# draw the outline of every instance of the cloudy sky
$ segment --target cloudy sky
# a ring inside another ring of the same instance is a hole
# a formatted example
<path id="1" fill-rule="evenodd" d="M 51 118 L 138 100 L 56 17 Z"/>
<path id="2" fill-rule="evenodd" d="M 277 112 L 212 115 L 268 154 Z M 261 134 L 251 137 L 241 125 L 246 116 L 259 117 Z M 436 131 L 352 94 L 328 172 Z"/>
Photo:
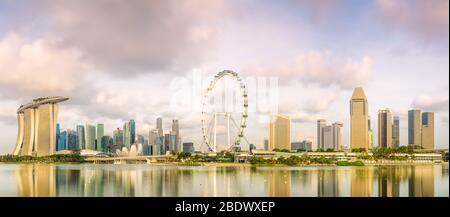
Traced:
<path id="1" fill-rule="evenodd" d="M 362 86 L 368 98 L 373 127 L 377 136 L 377 110 L 388 107 L 401 118 L 401 144 L 407 144 L 407 110 L 413 107 L 435 112 L 436 147 L 448 149 L 449 88 L 449 0 L 378 0 L 370 1 L 348 0 L 337 1 L 327 0 L 306 1 L 298 0 L 250 0 L 208 1 L 204 0 L 126 1 L 104 0 L 48 1 L 2 0 L 0 4 L 0 133 L 0 154 L 12 151 L 17 135 L 16 110 L 19 105 L 38 97 L 58 95 L 67 96 L 70 100 L 61 104 L 59 120 L 63 128 L 75 128 L 76 124 L 105 122 L 107 134 L 130 119 L 136 119 L 139 134 L 146 135 L 155 125 L 156 117 L 163 116 L 165 128 L 169 129 L 172 119 L 179 119 L 183 140 L 201 143 L 201 125 L 198 110 L 178 112 L 173 109 L 173 100 L 183 87 L 176 80 L 193 81 L 196 73 L 204 77 L 211 76 L 224 69 L 233 69 L 244 78 L 278 78 L 278 111 L 291 117 L 292 141 L 308 139 L 315 143 L 315 119 L 324 118 L 330 122 L 340 121 L 344 123 L 343 144 L 349 144 L 349 101 L 353 87 Z M 267 125 L 261 121 L 261 113 L 249 114 L 247 139 L 261 147 L 267 135 Z M 251 104 L 256 104 L 255 99 L 249 99 Z"/>

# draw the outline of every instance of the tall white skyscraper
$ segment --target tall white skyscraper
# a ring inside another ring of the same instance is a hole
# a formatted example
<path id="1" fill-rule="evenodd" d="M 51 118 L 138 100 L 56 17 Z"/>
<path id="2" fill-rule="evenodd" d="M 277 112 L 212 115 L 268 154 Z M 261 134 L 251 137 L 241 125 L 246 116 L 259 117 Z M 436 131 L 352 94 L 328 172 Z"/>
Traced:
<path id="1" fill-rule="evenodd" d="M 326 120 L 324 119 L 319 119 L 317 122 L 317 149 L 325 149 L 324 146 L 324 131 L 323 133 L 325 126 L 326 128 Z"/>
<path id="2" fill-rule="evenodd" d="M 163 136 L 164 135 L 163 132 L 163 125 L 162 121 L 163 121 L 161 117 L 158 117 L 156 121 L 156 129 L 158 129 L 158 134 L 159 136 Z"/>
<path id="3" fill-rule="evenodd" d="M 323 150 L 327 150 L 332 149 L 336 151 L 342 149 L 342 130 L 343 124 L 339 122 L 336 122 L 331 125 L 325 126 L 323 129 L 321 137 L 323 138 Z"/>

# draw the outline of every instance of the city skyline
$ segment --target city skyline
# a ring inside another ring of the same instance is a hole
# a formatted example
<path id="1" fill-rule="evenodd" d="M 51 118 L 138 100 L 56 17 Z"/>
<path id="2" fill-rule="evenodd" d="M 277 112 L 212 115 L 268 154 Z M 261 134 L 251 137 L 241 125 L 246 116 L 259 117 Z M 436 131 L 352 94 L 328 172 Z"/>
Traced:
<path id="1" fill-rule="evenodd" d="M 61 97 L 42 97 L 20 106 L 17 112 L 18 136 L 15 148 L 12 153 L 16 155 L 36 155 L 41 156 L 55 153 L 62 150 L 88 150 L 123 155 L 131 152 L 140 155 L 159 155 L 169 151 L 179 152 L 184 150 L 179 128 L 178 120 L 172 120 L 171 130 L 163 130 L 163 117 L 156 118 L 156 127 L 149 131 L 148 137 L 136 133 L 136 122 L 132 119 L 124 123 L 122 132 L 119 127 L 112 131 L 112 137 L 104 134 L 104 124 L 100 123 L 94 124 L 76 125 L 76 132 L 70 128 L 62 129 L 57 119 L 57 103 L 69 99 Z M 350 100 L 350 107 L 351 129 L 357 129 L 351 132 L 352 142 L 350 146 L 342 144 L 342 131 L 343 123 L 338 122 L 328 125 L 325 119 L 317 119 L 317 144 L 315 149 L 309 146 L 308 150 L 328 150 L 341 151 L 345 149 L 357 149 L 362 148 L 367 150 L 378 147 L 399 148 L 399 120 L 397 115 L 392 118 L 392 114 L 389 108 L 378 110 L 378 145 L 373 147 L 373 133 L 371 127 L 371 120 L 368 114 L 368 101 L 362 87 L 355 87 Z M 410 109 L 408 113 L 408 145 L 420 146 L 425 149 L 435 149 L 434 112 L 423 112 L 419 109 Z M 307 140 L 300 142 L 291 142 L 291 121 L 289 117 L 278 113 L 270 113 L 268 141 L 264 140 L 264 148 L 258 147 L 262 150 L 270 150 L 275 149 L 295 151 L 299 149 L 305 149 L 307 143 L 313 144 Z M 42 131 L 39 122 L 53 122 Z M 50 138 L 50 143 L 42 145 L 41 139 L 45 137 Z M 204 146 L 197 146 L 197 151 L 205 152 Z M 257 148 L 251 141 L 248 150 Z M 75 142 L 69 138 L 72 132 L 72 137 L 76 137 Z M 241 143 L 239 147 L 246 149 L 245 145 Z M 45 112 L 49 107 L 51 115 Z M 120 141 L 115 137 L 120 134 Z M 191 142 L 193 150 L 196 146 Z M 48 146 L 45 150 L 40 146 Z M 213 150 L 217 152 L 221 150 Z"/>
<path id="2" fill-rule="evenodd" d="M 154 155 L 165 154 L 166 151 L 171 151 L 180 152 L 184 150 L 184 143 L 182 144 L 182 138 L 180 134 L 178 120 L 172 120 L 171 130 L 163 130 L 162 117 L 156 118 L 156 128 L 151 129 L 146 135 L 136 133 L 136 122 L 132 120 L 125 122 L 122 129 L 118 127 L 110 133 L 104 131 L 105 125 L 101 123 L 91 124 L 87 123 L 84 125 L 77 125 L 75 130 L 69 127 L 63 128 L 58 122 L 56 125 L 55 135 L 56 141 L 54 146 L 56 151 L 77 150 L 88 150 L 106 153 L 107 154 L 116 154 L 118 151 L 123 153 L 125 147 L 127 152 L 131 150 L 133 145 L 137 148 L 140 144 L 143 152 L 138 152 L 139 155 Z M 195 147 L 192 142 L 188 142 L 193 147 L 185 147 L 193 152 Z M 13 153 L 16 155 L 25 155 L 16 151 L 17 147 Z M 76 140 L 71 140 L 69 136 L 74 136 Z M 19 138 L 18 143 L 24 140 Z"/>
<path id="3" fill-rule="evenodd" d="M 78 125 L 104 123 L 107 135 L 128 120 L 136 120 L 138 134 L 146 135 L 156 126 L 156 117 L 165 117 L 164 126 L 170 126 L 172 118 L 179 120 L 184 141 L 192 141 L 196 145 L 202 142 L 199 112 L 173 112 L 170 107 L 171 100 L 179 90 L 177 79 L 193 80 L 192 73 L 199 71 L 202 77 L 212 76 L 223 69 L 233 69 L 243 77 L 278 77 L 279 112 L 291 118 L 291 141 L 311 140 L 316 149 L 316 120 L 321 119 L 343 122 L 342 145 L 350 145 L 350 121 L 348 113 L 348 103 L 354 87 L 363 86 L 369 102 L 368 114 L 372 119 L 374 145 L 378 145 L 378 109 L 389 108 L 400 121 L 400 145 L 408 144 L 408 110 L 417 108 L 425 112 L 434 112 L 435 148 L 448 148 L 449 87 L 448 38 L 448 1 L 376 1 L 353 2 L 311 1 L 295 2 L 251 1 L 225 1 L 203 2 L 200 10 L 198 1 L 182 4 L 172 4 L 168 2 L 111 3 L 110 12 L 105 13 L 100 3 L 87 1 L 49 3 L 41 2 L 8 1 L 0 3 L 0 121 L 0 154 L 10 153 L 14 148 L 17 137 L 16 111 L 18 106 L 38 97 L 60 95 L 72 98 L 60 107 L 59 118 L 61 127 L 74 129 Z M 267 136 L 267 124 L 261 122 L 257 114 L 250 113 L 245 135 L 261 149 Z M 121 35 L 116 41 L 106 39 L 112 35 Z M 259 103 L 249 96 L 249 105 Z M 174 25 L 168 28 L 163 21 L 169 21 Z M 127 44 L 127 51 L 122 48 L 119 44 Z M 166 10 L 177 12 L 166 16 Z M 110 13 L 121 14 L 111 19 Z M 98 25 L 104 26 L 103 30 L 96 29 Z M 153 8 L 166 8 L 158 12 Z"/>

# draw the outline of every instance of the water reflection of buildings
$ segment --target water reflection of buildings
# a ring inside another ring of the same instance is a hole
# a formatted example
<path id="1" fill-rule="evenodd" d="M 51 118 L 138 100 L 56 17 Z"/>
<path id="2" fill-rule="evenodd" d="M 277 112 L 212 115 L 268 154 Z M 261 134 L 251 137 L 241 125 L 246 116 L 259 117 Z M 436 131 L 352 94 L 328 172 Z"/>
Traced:
<path id="1" fill-rule="evenodd" d="M 340 187 L 338 170 L 318 170 L 318 196 L 321 197 L 335 197 L 339 196 L 339 187 Z"/>
<path id="2" fill-rule="evenodd" d="M 247 187 L 241 185 L 245 185 L 250 177 L 245 174 L 250 174 L 251 170 L 250 168 L 240 167 L 219 167 L 213 166 L 205 169 L 202 169 L 195 171 L 195 176 L 200 179 L 195 181 L 195 185 L 199 186 L 200 191 L 202 196 L 212 197 L 221 196 L 225 196 L 229 197 L 234 196 L 242 196 L 242 194 L 246 195 L 245 194 Z"/>
<path id="3" fill-rule="evenodd" d="M 55 186 L 54 166 L 48 165 L 38 165 L 40 164 L 33 165 L 29 165 L 26 164 L 22 165 L 18 165 L 18 168 L 16 169 L 17 189 L 17 195 L 24 197 L 48 197 L 56 195 Z"/>
<path id="4" fill-rule="evenodd" d="M 179 196 L 179 187 L 180 171 L 176 169 L 171 169 L 169 170 L 163 170 L 161 174 L 161 181 L 162 185 L 161 189 L 162 189 L 161 195 L 164 196 Z"/>
<path id="5" fill-rule="evenodd" d="M 397 167 L 387 167 L 385 168 L 381 168 L 377 170 L 378 178 L 378 196 L 381 197 L 399 197 L 400 195 L 400 175 L 399 168 Z"/>
<path id="6" fill-rule="evenodd" d="M 408 183 L 409 197 L 433 197 L 434 195 L 434 170 L 433 166 L 411 166 L 410 171 L 411 174 L 409 176 Z"/>
<path id="7" fill-rule="evenodd" d="M 291 173 L 291 192 L 290 196 L 296 197 L 300 197 L 311 196 L 315 194 L 316 188 L 315 176 L 312 175 L 316 173 L 314 172 L 306 170 L 292 170 Z"/>
<path id="8" fill-rule="evenodd" d="M 291 171 L 288 170 L 274 169 L 273 170 L 267 171 L 267 182 L 268 196 L 275 197 L 283 197 L 290 196 L 291 178 Z"/>
<path id="9" fill-rule="evenodd" d="M 113 195 L 126 196 L 179 196 L 179 175 L 180 171 L 170 169 L 168 170 L 148 170 L 134 169 L 124 169 L 117 171 L 111 171 L 111 177 L 109 177 L 114 185 L 110 188 L 118 191 L 112 193 Z"/>
<path id="10" fill-rule="evenodd" d="M 82 192 L 84 197 L 85 196 L 90 196 L 88 197 L 97 196 L 104 196 L 104 191 L 103 193 L 104 185 L 103 187 L 104 182 L 104 178 L 106 171 L 101 171 L 94 169 L 83 169 L 85 170 L 81 170 L 80 176 L 82 187 L 80 188 L 84 190 L 80 192 Z M 63 190 L 67 190 L 69 189 L 65 189 Z"/>
<path id="11" fill-rule="evenodd" d="M 43 164 L 29 165 L 25 164 L 17 166 L 16 170 L 17 196 L 29 197 L 66 196 L 169 196 L 179 196 L 180 183 L 180 172 L 187 179 L 191 176 L 190 171 L 182 171 L 174 169 L 150 170 L 143 170 L 134 168 L 128 169 L 110 170 L 102 168 L 75 168 L 73 169 L 53 165 Z"/>
<path id="12" fill-rule="evenodd" d="M 81 171 L 78 169 L 74 169 L 58 170 L 58 168 L 56 165 L 55 169 L 55 173 L 56 177 L 55 181 L 56 185 L 56 191 L 58 196 L 84 196 L 83 194 L 84 190 L 79 191 L 81 190 L 79 189 L 84 189 L 84 185 L 82 185 L 81 179 Z"/>
<path id="13" fill-rule="evenodd" d="M 367 167 L 359 167 L 357 168 L 352 168 L 351 171 L 351 196 L 354 197 L 370 197 L 372 194 L 373 171 L 373 170 Z"/>
<path id="14" fill-rule="evenodd" d="M 316 168 L 308 169 L 283 168 L 215 167 L 178 168 L 174 167 L 149 167 L 145 165 L 74 165 L 22 164 L 15 168 L 17 196 L 33 197 L 38 196 L 196 196 L 272 196 L 276 197 L 285 196 L 314 196 L 325 197 L 342 196 L 365 197 L 373 196 L 388 197 L 406 196 L 415 197 L 435 196 L 435 175 L 443 174 L 448 176 L 448 165 L 444 170 L 434 165 L 396 166 L 376 167 L 352 167 L 341 169 Z"/>

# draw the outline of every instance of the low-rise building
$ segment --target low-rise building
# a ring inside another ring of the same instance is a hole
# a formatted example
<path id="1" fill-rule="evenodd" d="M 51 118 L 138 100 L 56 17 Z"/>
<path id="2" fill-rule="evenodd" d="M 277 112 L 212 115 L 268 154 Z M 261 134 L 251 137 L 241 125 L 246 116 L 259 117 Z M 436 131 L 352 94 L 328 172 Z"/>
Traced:
<path id="1" fill-rule="evenodd" d="M 292 142 L 291 145 L 291 150 L 295 151 L 300 150 L 311 151 L 312 149 L 312 142 L 310 141 L 304 140 L 300 142 Z"/>
<path id="2" fill-rule="evenodd" d="M 193 153 L 195 151 L 194 144 L 191 142 L 187 142 L 183 143 L 183 152 L 188 152 Z"/>
<path id="3" fill-rule="evenodd" d="M 267 158 L 271 158 L 275 156 L 275 152 L 273 151 L 264 150 L 260 150 L 256 149 L 258 150 L 253 150 L 252 152 L 253 156 Z"/>

